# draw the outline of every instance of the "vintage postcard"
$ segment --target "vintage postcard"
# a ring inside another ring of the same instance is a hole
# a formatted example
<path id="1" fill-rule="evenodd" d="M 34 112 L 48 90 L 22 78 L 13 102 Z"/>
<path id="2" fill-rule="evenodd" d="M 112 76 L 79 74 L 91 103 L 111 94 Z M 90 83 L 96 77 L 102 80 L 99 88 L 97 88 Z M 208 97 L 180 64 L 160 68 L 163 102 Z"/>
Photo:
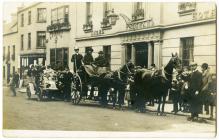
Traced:
<path id="1" fill-rule="evenodd" d="M 2 61 L 3 67 L 2 75 L 3 91 L 3 137 L 7 138 L 12 137 L 45 137 L 108 138 L 181 137 L 211 138 L 216 136 L 216 126 L 217 122 L 216 107 L 217 63 L 216 42 L 217 6 L 216 2 L 198 2 L 193 1 L 171 2 L 146 2 L 142 1 L 118 2 L 75 1 L 63 2 L 58 1 L 46 2 L 9 2 L 5 1 L 2 3 L 3 11 L 2 51 L 3 57 Z"/>

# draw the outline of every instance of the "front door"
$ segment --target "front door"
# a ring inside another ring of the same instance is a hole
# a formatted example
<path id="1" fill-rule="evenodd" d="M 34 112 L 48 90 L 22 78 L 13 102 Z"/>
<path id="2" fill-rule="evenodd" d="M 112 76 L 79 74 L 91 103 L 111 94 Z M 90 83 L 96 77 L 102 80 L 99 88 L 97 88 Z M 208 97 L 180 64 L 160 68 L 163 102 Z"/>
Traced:
<path id="1" fill-rule="evenodd" d="M 140 66 L 146 68 L 148 67 L 148 48 L 147 43 L 141 42 L 143 43 L 138 43 L 134 44 L 135 48 L 135 64 L 136 66 Z"/>

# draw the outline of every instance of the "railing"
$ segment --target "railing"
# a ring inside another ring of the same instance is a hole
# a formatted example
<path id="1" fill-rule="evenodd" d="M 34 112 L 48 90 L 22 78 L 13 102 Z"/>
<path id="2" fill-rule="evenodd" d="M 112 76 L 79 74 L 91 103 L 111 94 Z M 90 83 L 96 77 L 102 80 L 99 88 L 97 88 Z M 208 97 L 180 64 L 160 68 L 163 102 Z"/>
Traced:
<path id="1" fill-rule="evenodd" d="M 50 32 L 54 32 L 65 31 L 69 31 L 71 28 L 71 24 L 70 26 L 69 22 L 64 22 L 62 23 L 58 23 L 52 24 L 48 26 L 47 27 L 47 31 Z"/>
<path id="2" fill-rule="evenodd" d="M 182 15 L 184 15 L 192 13 L 194 10 L 195 12 L 196 6 L 196 2 L 181 2 L 183 3 L 179 3 L 178 8 L 178 13 Z"/>
<path id="3" fill-rule="evenodd" d="M 133 21 L 140 20 L 144 19 L 144 9 L 137 9 L 132 16 L 132 19 Z"/>
<path id="4" fill-rule="evenodd" d="M 90 32 L 93 30 L 93 25 L 91 20 L 89 23 L 88 21 L 88 23 L 83 25 L 83 29 L 85 33 Z"/>
<path id="5" fill-rule="evenodd" d="M 111 29 L 113 27 L 111 25 L 108 17 L 104 17 L 102 22 L 101 23 L 101 28 L 104 29 Z"/>

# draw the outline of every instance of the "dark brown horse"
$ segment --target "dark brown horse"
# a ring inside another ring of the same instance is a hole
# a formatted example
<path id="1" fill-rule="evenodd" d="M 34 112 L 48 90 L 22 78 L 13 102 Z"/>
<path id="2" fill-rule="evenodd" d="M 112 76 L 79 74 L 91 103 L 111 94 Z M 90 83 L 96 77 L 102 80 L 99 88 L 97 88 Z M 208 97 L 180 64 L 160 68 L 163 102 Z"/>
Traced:
<path id="1" fill-rule="evenodd" d="M 145 103 L 146 99 L 158 99 L 158 102 L 157 115 L 164 115 L 164 108 L 166 100 L 166 95 L 167 97 L 168 90 L 171 86 L 172 77 L 174 67 L 177 71 L 180 67 L 181 69 L 181 61 L 178 57 L 177 52 L 175 55 L 173 54 L 167 65 L 162 69 L 158 70 L 154 73 L 153 71 L 145 69 L 137 69 L 134 78 L 134 86 L 135 90 L 134 91 L 136 94 L 136 105 L 138 109 L 140 112 L 144 112 L 145 110 Z M 162 103 L 162 112 L 160 112 L 160 106 Z"/>

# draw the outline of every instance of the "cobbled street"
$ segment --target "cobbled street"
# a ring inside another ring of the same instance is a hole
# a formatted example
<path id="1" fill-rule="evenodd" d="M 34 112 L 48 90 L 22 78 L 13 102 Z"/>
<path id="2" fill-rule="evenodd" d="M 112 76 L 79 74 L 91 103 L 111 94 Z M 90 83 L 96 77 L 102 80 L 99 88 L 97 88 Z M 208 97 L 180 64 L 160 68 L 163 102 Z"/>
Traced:
<path id="1" fill-rule="evenodd" d="M 98 104 L 86 102 L 78 105 L 73 105 L 69 102 L 57 101 L 47 101 L 41 102 L 34 100 L 28 100 L 25 93 L 18 92 L 16 97 L 11 97 L 8 87 L 3 87 L 4 92 L 3 101 L 3 129 L 10 130 L 54 130 L 77 131 L 115 131 L 152 132 L 179 132 L 212 133 L 212 136 L 214 136 L 215 130 L 215 121 L 208 120 L 204 123 L 190 122 L 186 119 L 189 115 L 174 115 L 169 113 L 165 116 L 157 116 L 155 112 L 151 111 L 147 111 L 146 113 L 138 113 L 133 110 L 126 108 L 123 110 L 113 110 L 111 106 L 107 108 L 101 108 Z"/>

